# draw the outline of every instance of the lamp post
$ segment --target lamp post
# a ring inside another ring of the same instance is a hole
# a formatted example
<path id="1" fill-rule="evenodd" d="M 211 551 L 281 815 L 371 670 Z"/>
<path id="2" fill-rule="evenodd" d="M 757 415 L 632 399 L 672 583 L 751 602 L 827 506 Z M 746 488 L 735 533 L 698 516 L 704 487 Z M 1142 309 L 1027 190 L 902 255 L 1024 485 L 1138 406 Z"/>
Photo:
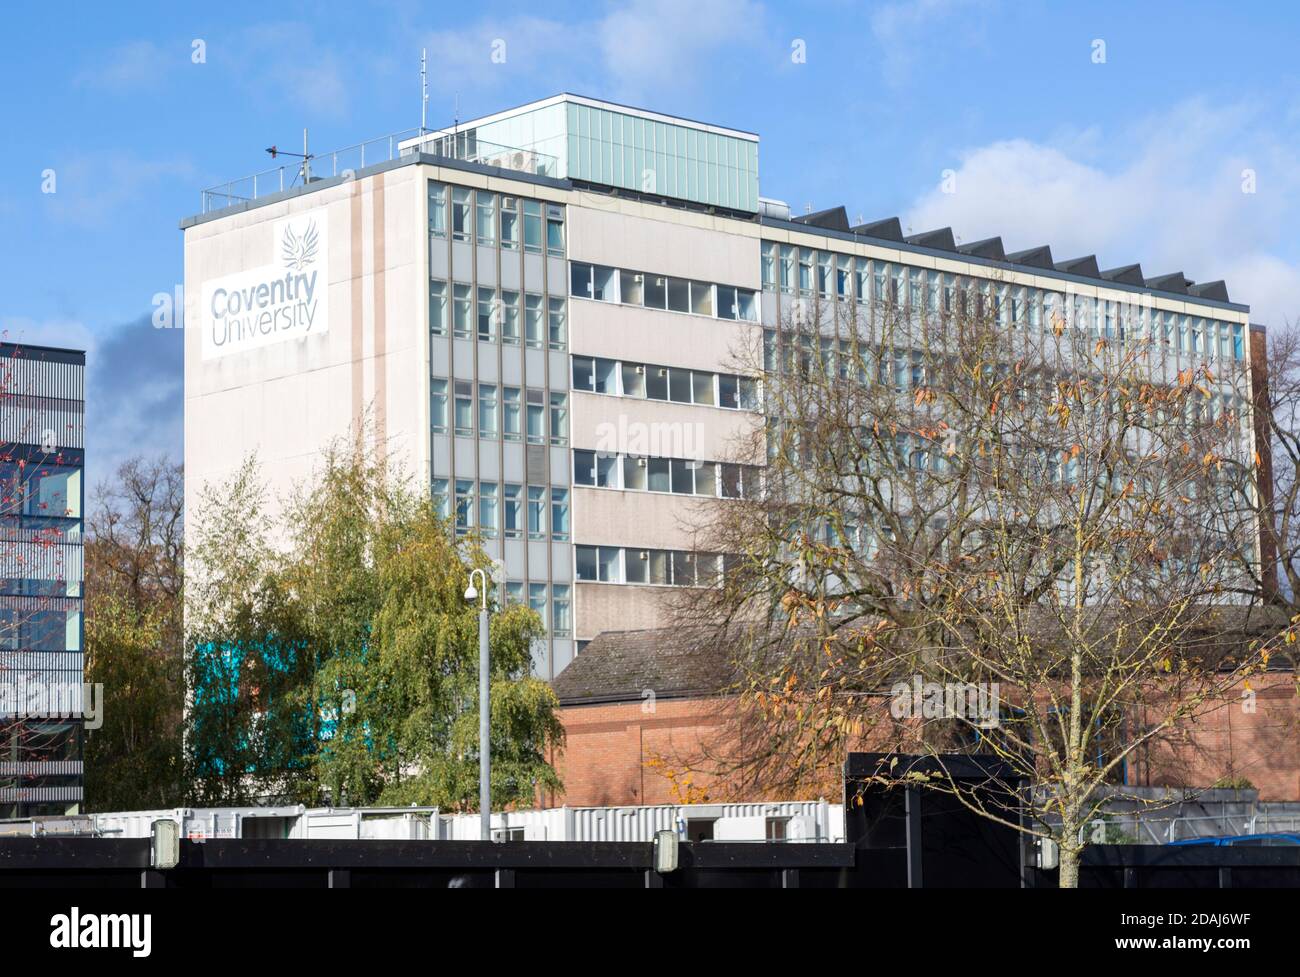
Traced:
<path id="1" fill-rule="evenodd" d="M 481 605 L 479 615 L 479 713 L 480 771 L 480 834 L 483 841 L 491 841 L 490 819 L 491 815 L 490 766 L 490 701 L 489 624 L 487 600 L 487 573 L 481 568 L 475 568 L 470 575 L 470 582 L 465 594 L 466 601 L 473 601 L 480 598 L 480 592 L 475 588 L 474 577 L 481 574 Z"/>

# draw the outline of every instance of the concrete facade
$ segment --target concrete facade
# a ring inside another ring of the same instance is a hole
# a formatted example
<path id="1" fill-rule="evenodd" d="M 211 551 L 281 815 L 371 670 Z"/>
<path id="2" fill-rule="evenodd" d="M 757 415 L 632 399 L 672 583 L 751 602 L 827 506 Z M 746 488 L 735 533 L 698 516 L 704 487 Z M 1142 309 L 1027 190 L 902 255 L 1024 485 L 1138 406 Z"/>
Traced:
<path id="1" fill-rule="evenodd" d="M 507 599 L 532 603 L 550 631 L 533 656 L 537 674 L 552 679 L 602 630 L 664 626 L 673 592 L 662 569 L 688 551 L 711 506 L 726 505 L 720 470 L 764 421 L 727 392 L 785 317 L 813 294 L 852 305 L 873 302 L 872 275 L 996 277 L 1000 286 L 1104 309 L 1137 307 L 1213 339 L 1231 372 L 1250 368 L 1232 353 L 1233 338 L 1247 330 L 1247 309 L 1221 299 L 980 257 L 789 218 L 788 211 L 736 207 L 750 198 L 750 143 L 757 191 L 757 136 L 632 109 L 561 96 L 446 131 L 391 161 L 184 221 L 186 290 L 185 421 L 186 505 L 194 513 L 201 486 L 222 484 L 252 451 L 273 494 L 310 480 L 324 445 L 370 417 L 377 442 L 430 491 L 460 532 L 478 534 L 499 565 Z M 286 329 L 285 338 L 205 356 L 204 330 L 213 328 L 213 284 L 292 261 L 325 274 L 329 331 Z M 317 224 L 328 225 L 326 253 L 310 266 L 285 250 Z M 598 485 L 581 452 L 619 453 L 615 484 Z M 532 171 L 520 172 L 501 146 L 474 148 L 480 130 L 484 141 L 535 138 L 517 154 Z M 659 182 L 669 170 L 691 189 L 676 197 Z M 648 182 L 627 177 L 653 155 Z M 592 370 L 619 380 L 579 386 Z M 650 460 L 687 463 L 656 474 Z M 618 117 L 608 133 L 583 130 Z M 591 154 L 612 145 L 607 162 Z"/>

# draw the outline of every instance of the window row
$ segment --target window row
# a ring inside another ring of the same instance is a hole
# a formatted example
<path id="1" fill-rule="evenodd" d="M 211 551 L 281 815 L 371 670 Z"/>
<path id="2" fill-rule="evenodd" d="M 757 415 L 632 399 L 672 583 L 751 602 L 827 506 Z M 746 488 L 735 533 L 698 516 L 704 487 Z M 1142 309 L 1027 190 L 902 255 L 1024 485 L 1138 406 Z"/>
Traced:
<path id="1" fill-rule="evenodd" d="M 537 613 L 555 637 L 566 637 L 572 635 L 572 605 L 570 584 L 550 584 L 550 614 L 548 618 L 548 585 L 544 583 L 525 583 L 521 581 L 506 581 L 506 604 L 524 604 Z"/>
<path id="2" fill-rule="evenodd" d="M 749 377 L 599 358 L 573 356 L 572 361 L 572 389 L 622 396 L 735 409 L 754 410 L 759 409 L 757 380 Z"/>
<path id="3" fill-rule="evenodd" d="M 449 328 L 456 339 L 478 338 L 482 342 L 493 342 L 499 336 L 502 343 L 518 346 L 521 341 L 530 348 L 565 349 L 567 344 L 567 310 L 565 297 L 546 297 L 537 294 L 453 282 L 449 297 L 447 281 L 430 280 L 430 331 L 433 336 L 445 336 Z"/>
<path id="4" fill-rule="evenodd" d="M 507 441 L 560 445 L 567 444 L 569 429 L 567 393 L 551 393 L 548 397 L 542 389 L 478 383 L 466 380 L 451 380 L 431 377 L 431 427 L 434 434 L 452 433 L 459 437 L 502 438 Z"/>
<path id="5" fill-rule="evenodd" d="M 575 574 L 578 581 L 698 587 L 715 586 L 721 583 L 724 571 L 724 560 L 720 554 L 687 551 L 629 548 L 610 546 L 577 545 L 575 549 Z"/>
<path id="6" fill-rule="evenodd" d="M 522 246 L 525 252 L 540 253 L 544 250 L 550 255 L 563 257 L 565 250 L 565 211 L 563 206 L 488 191 L 452 186 L 431 180 L 428 186 L 429 231 L 432 236 L 446 239 L 449 228 L 453 240 L 476 243 L 483 246 L 495 246 L 499 243 L 502 250 L 517 251 Z"/>
<path id="7" fill-rule="evenodd" d="M 494 538 L 500 535 L 507 539 L 545 540 L 548 529 L 548 509 L 550 535 L 554 540 L 565 541 L 570 537 L 569 492 L 567 488 L 488 482 L 476 482 L 471 479 L 455 479 L 454 497 L 450 494 L 451 484 L 450 479 L 434 478 L 432 485 L 432 496 L 436 510 L 443 519 L 454 519 L 456 532 L 463 535 L 475 529 L 483 537 Z"/>
<path id="8" fill-rule="evenodd" d="M 995 316 L 1003 325 L 1039 328 L 1060 321 L 1107 338 L 1123 339 L 1148 336 L 1185 354 L 1239 361 L 1245 360 L 1246 331 L 1244 325 L 1149 308 L 1150 297 L 1128 302 L 1051 291 L 905 266 L 897 263 L 763 242 L 761 277 L 764 289 L 820 296 L 875 306 L 893 306 L 932 313 L 966 310 L 967 314 Z"/>
<path id="9" fill-rule="evenodd" d="M 760 469 L 755 466 L 631 455 L 610 454 L 576 449 L 573 453 L 573 481 L 575 485 L 626 490 L 633 490 L 734 499 L 756 497 L 759 485 Z"/>
<path id="10" fill-rule="evenodd" d="M 758 321 L 758 298 L 753 290 L 700 281 L 689 280 L 578 262 L 570 262 L 570 295 L 600 301 L 693 314 L 731 320 Z"/>

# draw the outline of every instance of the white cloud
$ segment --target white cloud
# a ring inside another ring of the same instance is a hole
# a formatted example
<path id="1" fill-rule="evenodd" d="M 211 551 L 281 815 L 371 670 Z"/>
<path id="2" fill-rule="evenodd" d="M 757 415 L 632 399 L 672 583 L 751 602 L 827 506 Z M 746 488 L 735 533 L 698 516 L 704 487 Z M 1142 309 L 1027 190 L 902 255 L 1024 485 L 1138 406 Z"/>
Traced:
<path id="1" fill-rule="evenodd" d="M 562 85 L 592 87 L 592 93 L 625 100 L 687 90 L 715 74 L 721 65 L 740 66 L 762 50 L 775 57 L 776 47 L 763 37 L 764 7 L 754 0 L 716 0 L 707 4 L 685 0 L 630 0 L 590 19 L 566 21 L 526 15 L 506 18 L 486 18 L 464 29 L 434 31 L 427 36 L 431 87 L 447 94 L 457 91 L 467 95 L 524 78 L 552 93 Z"/>
<path id="2" fill-rule="evenodd" d="M 1279 324 L 1300 314 L 1300 257 L 1290 243 L 1291 229 L 1300 217 L 1300 182 L 1290 162 L 1300 148 L 1300 137 L 1264 123 L 1249 104 L 1215 108 L 1194 100 L 1118 134 L 1037 142 L 1023 139 L 997 141 L 961 152 L 954 162 L 955 192 L 943 193 L 937 172 L 934 187 L 918 196 L 903 220 L 915 232 L 950 224 L 963 242 L 1001 235 L 1008 252 L 1048 243 L 1057 260 L 1095 253 L 1102 269 L 1140 262 L 1147 277 L 1182 270 L 1195 281 L 1226 279 L 1232 300 L 1250 304 L 1256 321 Z M 1250 168 L 1257 176 L 1257 193 L 1243 193 L 1243 171 Z"/>
<path id="3" fill-rule="evenodd" d="M 207 49 L 208 63 L 232 68 L 242 85 L 254 97 L 297 106 L 321 115 L 345 115 L 350 105 L 349 86 L 345 78 L 344 58 L 331 47 L 319 42 L 309 24 L 298 22 L 283 22 L 259 25 L 248 29 L 229 39 L 213 39 Z M 360 56 L 349 65 L 353 71 L 361 71 L 369 61 Z"/>
<path id="4" fill-rule="evenodd" d="M 924 60 L 927 42 L 937 40 L 949 43 L 958 38 L 963 43 L 970 43 L 982 37 L 979 22 L 967 20 L 964 16 L 974 8 L 986 6 L 984 0 L 898 0 L 898 2 L 880 4 L 873 9 L 870 20 L 871 30 L 879 49 L 880 67 L 885 82 L 893 87 L 900 87 L 909 80 L 918 63 Z M 961 23 L 959 30 L 956 22 L 960 17 Z"/>
<path id="5" fill-rule="evenodd" d="M 125 208 L 150 193 L 157 193 L 161 184 L 180 179 L 188 185 L 194 180 L 196 171 L 192 163 L 183 159 L 151 159 L 129 152 L 110 150 L 93 154 L 51 159 L 48 168 L 54 170 L 54 192 L 43 197 L 49 212 L 56 219 L 84 227 L 102 226 L 119 217 Z"/>
<path id="6" fill-rule="evenodd" d="M 73 83 L 77 87 L 110 92 L 116 94 L 128 94 L 159 87 L 167 72 L 177 60 L 175 52 L 167 52 L 150 40 L 134 40 L 110 49 L 104 57 L 73 76 Z M 184 54 L 190 53 L 187 45 Z"/>

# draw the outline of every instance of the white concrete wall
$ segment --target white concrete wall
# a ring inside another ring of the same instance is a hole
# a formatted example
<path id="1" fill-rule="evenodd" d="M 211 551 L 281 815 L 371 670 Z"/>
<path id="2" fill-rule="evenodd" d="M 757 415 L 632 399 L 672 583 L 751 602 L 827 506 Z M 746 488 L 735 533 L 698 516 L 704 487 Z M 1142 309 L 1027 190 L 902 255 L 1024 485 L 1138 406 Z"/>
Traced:
<path id="1" fill-rule="evenodd" d="M 186 335 L 185 340 L 185 451 L 187 511 L 195 514 L 200 487 L 225 483 L 248 455 L 256 453 L 267 486 L 276 496 L 309 479 L 318 466 L 322 446 L 347 434 L 369 412 L 376 440 L 422 482 L 428 467 L 428 357 L 424 167 L 404 167 L 190 227 L 185 232 Z M 272 226 L 277 219 L 321 208 L 328 218 L 328 332 L 203 360 L 198 308 L 205 281 L 275 262 Z"/>

